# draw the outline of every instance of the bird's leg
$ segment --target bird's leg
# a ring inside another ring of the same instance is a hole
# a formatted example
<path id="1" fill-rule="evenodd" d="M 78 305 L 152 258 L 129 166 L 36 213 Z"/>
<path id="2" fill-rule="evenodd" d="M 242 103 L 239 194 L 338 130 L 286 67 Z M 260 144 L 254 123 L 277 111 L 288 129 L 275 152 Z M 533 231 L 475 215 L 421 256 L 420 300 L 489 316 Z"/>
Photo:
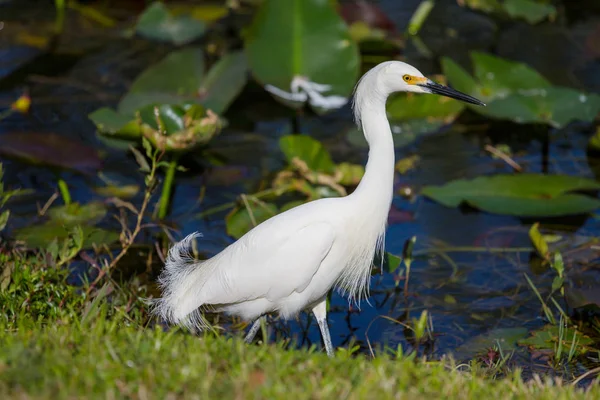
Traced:
<path id="1" fill-rule="evenodd" d="M 325 348 L 328 356 L 333 357 L 334 355 L 332 343 L 328 326 L 326 318 L 327 314 L 326 305 L 326 298 L 325 298 L 311 310 L 312 311 L 318 323 L 322 337 Z"/>
<path id="2" fill-rule="evenodd" d="M 266 318 L 262 316 L 255 320 L 250 329 L 245 337 L 244 341 L 247 343 L 251 343 L 254 339 L 257 333 L 261 326 L 261 322 Z"/>

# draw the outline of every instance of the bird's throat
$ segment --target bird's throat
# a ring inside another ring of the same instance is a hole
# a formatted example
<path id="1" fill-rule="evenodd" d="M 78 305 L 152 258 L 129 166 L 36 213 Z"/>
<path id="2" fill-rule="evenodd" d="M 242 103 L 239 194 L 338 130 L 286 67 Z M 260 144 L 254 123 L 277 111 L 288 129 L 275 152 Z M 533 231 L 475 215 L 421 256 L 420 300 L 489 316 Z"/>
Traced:
<path id="1" fill-rule="evenodd" d="M 387 218 L 393 195 L 394 169 L 395 158 L 393 138 L 388 120 L 385 111 L 385 105 L 377 108 L 372 108 L 363 114 L 362 121 L 362 128 L 369 145 L 369 153 L 364 176 L 354 193 L 355 195 L 363 200 L 363 206 L 374 212 L 374 214 L 385 214 L 380 218 Z"/>

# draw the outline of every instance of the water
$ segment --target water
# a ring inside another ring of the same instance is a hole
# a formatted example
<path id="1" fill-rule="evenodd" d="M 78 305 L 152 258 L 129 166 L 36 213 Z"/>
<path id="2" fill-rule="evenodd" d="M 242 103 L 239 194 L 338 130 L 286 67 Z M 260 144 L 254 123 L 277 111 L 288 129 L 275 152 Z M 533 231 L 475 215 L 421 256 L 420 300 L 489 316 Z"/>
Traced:
<path id="1" fill-rule="evenodd" d="M 419 196 L 409 200 L 397 194 L 393 202 L 394 209 L 403 216 L 390 223 L 386 237 L 386 250 L 400 255 L 405 241 L 412 236 L 418 237 L 415 252 L 421 254 L 412 265 L 408 298 L 396 285 L 398 276 L 388 272 L 373 275 L 371 303 L 349 310 L 347 301 L 336 294 L 332 298 L 330 324 L 334 346 L 358 343 L 364 353 L 381 346 L 413 348 L 414 343 L 402 325 L 385 317 L 407 324 L 426 310 L 431 316 L 434 340 L 417 348 L 435 358 L 452 352 L 460 359 L 468 359 L 476 355 L 468 342 L 478 336 L 503 328 L 537 329 L 545 325 L 540 303 L 524 278 L 526 273 L 543 294 L 549 293 L 554 273 L 538 269 L 533 263 L 527 231 L 532 221 L 461 209 L 447 208 Z M 367 150 L 349 144 L 345 134 L 353 127 L 348 107 L 321 118 L 306 115 L 294 118 L 288 110 L 273 104 L 269 97 L 251 85 L 243 96 L 235 102 L 227 116 L 232 124 L 211 144 L 210 155 L 223 161 L 223 166 L 212 167 L 202 155 L 191 155 L 183 161 L 191 170 L 178 176 L 169 223 L 177 229 L 180 237 L 195 231 L 203 232 L 202 253 L 214 255 L 233 241 L 225 233 L 224 213 L 198 218 L 198 212 L 234 200 L 240 193 L 253 193 L 259 181 L 284 165 L 277 146 L 277 139 L 296 128 L 323 141 L 336 160 L 364 163 Z M 18 73 L 20 67 L 39 54 L 37 50 L 22 46 L 9 46 L 1 51 L 0 78 L 14 77 L 0 81 L 0 104 L 7 105 L 27 86 L 32 94 L 33 108 L 28 116 L 12 116 L 0 123 L 0 143 L 6 133 L 55 132 L 69 139 L 76 139 L 104 153 L 103 175 L 122 184 L 140 183 L 132 173 L 136 168 L 133 158 L 127 153 L 109 148 L 95 136 L 93 124 L 86 118 L 90 112 L 104 105 L 113 105 L 137 73 L 146 65 L 160 58 L 167 49 L 137 42 L 133 48 L 128 43 L 105 39 L 109 44 L 99 49 L 86 49 L 62 61 L 66 69 L 56 72 L 56 58 L 49 58 L 35 66 L 35 76 L 54 76 L 54 80 L 35 79 Z M 511 171 L 505 163 L 492 158 L 481 149 L 488 143 L 507 143 L 518 154 L 514 159 L 528 170 L 595 177 L 593 160 L 585 152 L 591 126 L 575 124 L 564 131 L 552 131 L 548 157 L 543 157 L 543 135 L 513 125 L 495 124 L 476 131 L 465 131 L 458 125 L 441 133 L 425 137 L 397 151 L 397 160 L 417 153 L 422 158 L 417 169 L 397 178 L 397 190 L 408 186 L 416 193 L 423 185 L 444 183 L 450 180 Z M 61 177 L 68 182 L 74 200 L 83 203 L 103 199 L 92 190 L 103 183 L 97 176 L 48 169 L 3 157 L 7 186 L 35 189 L 34 193 L 11 203 L 12 214 L 9 229 L 37 223 L 36 204 L 42 204 L 55 192 L 57 179 Z M 595 217 L 543 221 L 562 235 L 564 243 L 597 235 L 600 225 Z M 303 317 L 284 325 L 276 321 L 274 337 L 293 337 L 302 345 L 320 342 L 318 327 Z M 400 28 L 404 26 L 416 2 L 382 2 Z M 587 272 L 597 277 L 597 252 L 591 249 L 585 264 Z M 490 24 L 488 17 L 470 14 L 473 24 Z M 413 59 L 435 71 L 435 66 L 413 51 Z M 527 366 L 531 362 L 524 348 L 520 348 L 520 364 Z M 481 251 L 487 247 L 522 249 L 495 253 Z M 436 254 L 435 249 L 441 247 L 465 250 Z M 103 225 L 118 230 L 116 222 L 106 219 Z M 476 48 L 488 46 L 483 38 L 479 38 Z M 201 203 L 197 200 L 202 189 L 206 194 Z M 464 43 L 456 48 L 462 53 L 467 47 Z M 140 194 L 131 201 L 140 203 Z"/>

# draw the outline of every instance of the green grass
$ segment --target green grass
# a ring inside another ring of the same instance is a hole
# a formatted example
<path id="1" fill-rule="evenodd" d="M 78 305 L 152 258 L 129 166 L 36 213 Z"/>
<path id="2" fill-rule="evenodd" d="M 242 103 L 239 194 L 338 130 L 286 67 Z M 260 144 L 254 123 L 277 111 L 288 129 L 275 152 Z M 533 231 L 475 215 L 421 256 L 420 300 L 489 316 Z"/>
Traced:
<path id="1" fill-rule="evenodd" d="M 83 324 L 76 320 L 57 322 L 43 326 L 26 318 L 19 321 L 12 330 L 3 325 L 0 334 L 0 398 L 77 398 L 191 398 L 208 399 L 241 398 L 337 399 L 436 398 L 460 399 L 484 396 L 489 398 L 548 399 L 599 398 L 600 386 L 594 385 L 585 392 L 563 383 L 533 380 L 525 384 L 517 372 L 506 378 L 495 380 L 487 379 L 475 373 L 460 372 L 440 362 L 426 363 L 421 361 L 395 360 L 385 356 L 369 359 L 363 356 L 353 356 L 341 349 L 333 360 L 315 349 L 285 350 L 279 345 L 245 345 L 241 340 L 209 335 L 200 338 L 175 330 L 164 332 L 159 329 L 145 329 L 130 325 L 115 318 L 106 319 L 102 311 L 94 322 Z"/>
<path id="2" fill-rule="evenodd" d="M 524 382 L 517 369 L 503 378 L 491 379 L 492 371 L 474 363 L 462 373 L 450 361 L 436 362 L 414 361 L 414 357 L 381 355 L 373 359 L 339 348 L 334 359 L 315 349 L 286 350 L 283 343 L 271 345 L 245 345 L 242 340 L 208 334 L 199 338 L 174 328 L 169 332 L 144 327 L 148 320 L 147 310 L 139 298 L 146 290 L 131 282 L 120 287 L 113 280 L 91 291 L 66 285 L 67 272 L 42 255 L 27 255 L 8 253 L 0 256 L 2 270 L 0 284 L 0 398 L 42 398 L 46 399 L 101 398 L 167 399 L 171 398 L 210 399 L 238 398 L 341 399 L 433 398 L 458 399 L 486 396 L 490 398 L 548 399 L 600 398 L 600 387 L 594 384 L 585 392 L 566 383 L 537 379 Z"/>

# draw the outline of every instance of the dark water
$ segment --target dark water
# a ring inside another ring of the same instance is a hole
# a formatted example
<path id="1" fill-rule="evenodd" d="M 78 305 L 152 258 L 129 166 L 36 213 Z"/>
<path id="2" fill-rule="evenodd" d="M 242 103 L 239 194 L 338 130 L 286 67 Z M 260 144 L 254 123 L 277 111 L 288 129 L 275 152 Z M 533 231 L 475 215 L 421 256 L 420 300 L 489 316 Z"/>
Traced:
<path id="1" fill-rule="evenodd" d="M 354 340 L 367 352 L 368 345 L 412 348 L 402 325 L 379 317 L 386 316 L 406 323 L 426 309 L 432 318 L 434 341 L 421 350 L 437 357 L 452 351 L 461 359 L 473 357 L 476 353 L 468 340 L 496 329 L 524 327 L 533 330 L 545 325 L 540 303 L 523 277 L 526 272 L 543 294 L 549 292 L 554 273 L 532 269 L 527 230 L 532 222 L 468 210 L 447 208 L 418 196 L 410 199 L 396 195 L 386 237 L 386 250 L 399 255 L 406 239 L 417 236 L 416 253 L 422 254 L 413 263 L 409 285 L 410 296 L 406 300 L 402 290 L 396 290 L 395 275 L 388 273 L 373 275 L 371 302 L 349 312 L 346 300 L 334 294 L 329 322 L 334 345 L 343 346 Z M 66 138 L 77 139 L 104 152 L 102 174 L 122 184 L 139 183 L 134 160 L 124 152 L 109 148 L 97 139 L 87 114 L 104 105 L 113 105 L 142 67 L 159 59 L 169 49 L 137 41 L 133 46 L 128 42 L 107 38 L 100 48 L 80 48 L 78 55 L 47 57 L 31 63 L 41 52 L 28 46 L 7 44 L 0 51 L 0 106 L 8 106 L 27 86 L 33 99 L 33 109 L 28 116 L 12 116 L 0 122 L 0 136 L 16 132 L 58 133 Z M 297 128 L 324 141 L 337 161 L 365 162 L 366 149 L 351 145 L 345 135 L 353 128 L 348 107 L 321 118 L 308 115 L 296 118 L 283 108 L 274 107 L 270 98 L 251 85 L 226 115 L 231 124 L 211 145 L 210 154 L 221 158 L 226 166 L 213 167 L 199 155 L 184 160 L 191 170 L 178 178 L 169 222 L 179 231 L 177 238 L 198 230 L 204 234 L 200 249 L 208 255 L 216 253 L 233 241 L 225 234 L 224 213 L 198 218 L 199 212 L 235 199 L 238 194 L 254 192 L 259 181 L 284 164 L 277 146 L 277 139 Z M 422 185 L 444 183 L 453 179 L 510 171 L 507 165 L 481 150 L 486 143 L 506 143 L 519 154 L 514 159 L 528 170 L 595 177 L 585 150 L 592 126 L 575 124 L 564 131 L 550 132 L 549 164 L 544 167 L 542 138 L 530 128 L 500 124 L 466 132 L 458 125 L 397 150 L 397 160 L 417 153 L 422 159 L 417 169 L 397 178 L 397 189 L 409 187 L 416 193 Z M 447 21 L 448 26 L 427 23 L 422 36 L 436 55 L 466 56 L 468 49 L 509 49 L 510 32 L 525 28 L 519 23 L 500 32 L 500 27 L 485 15 L 456 9 L 456 2 L 442 2 L 431 18 Z M 83 203 L 102 199 L 92 189 L 102 185 L 98 176 L 51 170 L 4 158 L 7 186 L 36 189 L 34 193 L 9 204 L 14 213 L 8 229 L 36 223 L 36 203 L 43 204 L 55 192 L 58 176 L 68 181 L 74 201 Z M 572 73 L 560 83 L 599 89 L 597 59 L 584 59 L 553 47 L 554 60 L 564 60 L 546 75 L 552 80 L 557 70 L 588 71 L 573 78 Z M 593 216 L 545 222 L 563 237 L 563 241 L 583 242 L 600 231 L 598 219 Z M 321 341 L 316 323 L 307 327 L 304 315 L 299 322 L 277 323 L 278 334 L 294 337 L 302 344 Z M 403 30 L 418 1 L 387 1 L 380 4 Z M 423 57 L 409 44 L 407 48 L 407 60 L 428 72 L 437 72 L 436 63 Z M 467 248 L 441 257 L 434 248 Z M 491 254 L 480 250 L 487 247 L 521 249 Z M 576 20 L 571 35 L 576 36 L 589 21 Z M 540 55 L 548 45 L 540 38 L 532 45 Z M 538 68 L 540 59 L 523 52 L 521 56 Z M 464 20 L 441 18 L 449 13 L 462 13 Z M 459 35 L 447 40 L 444 31 L 457 28 Z M 521 365 L 532 363 L 521 348 Z M 197 200 L 203 187 L 207 194 L 200 205 Z M 596 256 L 591 254 L 587 268 L 592 270 Z M 55 79 L 31 79 L 31 75 L 50 76 Z M 106 221 L 107 225 L 118 229 L 114 222 Z"/>

